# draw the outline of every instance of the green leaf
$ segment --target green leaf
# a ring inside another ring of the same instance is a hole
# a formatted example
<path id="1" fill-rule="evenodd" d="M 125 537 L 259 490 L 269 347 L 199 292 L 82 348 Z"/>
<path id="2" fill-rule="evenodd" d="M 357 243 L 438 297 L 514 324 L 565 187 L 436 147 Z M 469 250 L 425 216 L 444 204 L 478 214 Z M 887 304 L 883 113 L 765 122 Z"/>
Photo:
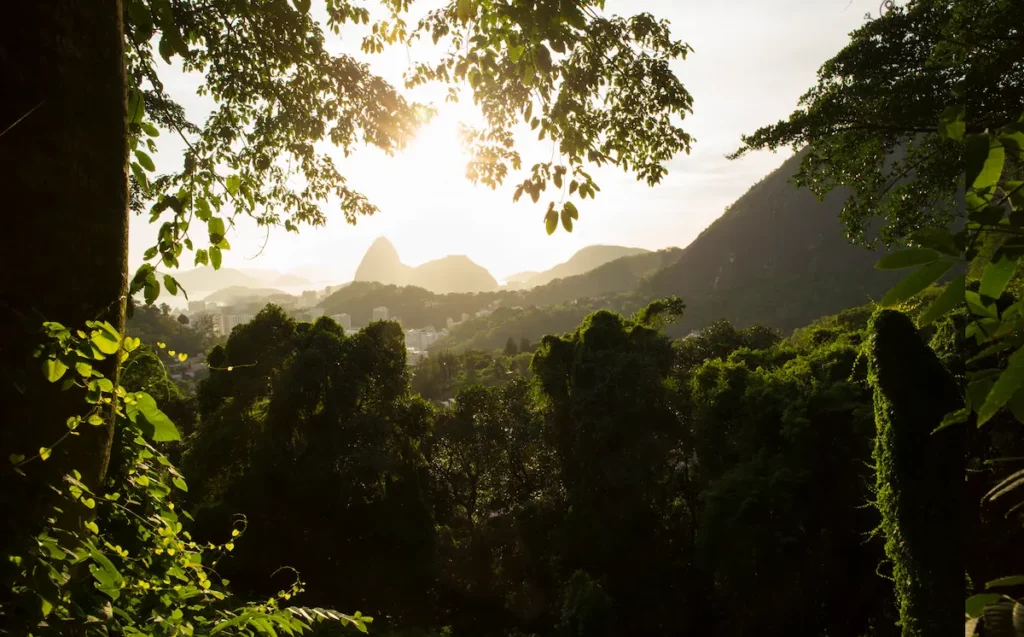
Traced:
<path id="1" fill-rule="evenodd" d="M 918 247 L 914 247 L 883 256 L 874 266 L 876 269 L 887 270 L 903 269 L 920 265 L 931 263 L 940 258 L 940 253 L 929 248 Z"/>
<path id="2" fill-rule="evenodd" d="M 180 477 L 176 476 L 172 478 L 172 483 L 179 489 L 185 492 L 188 492 L 187 483 Z"/>
<path id="3" fill-rule="evenodd" d="M 957 248 L 954 235 L 944 228 L 923 228 L 913 232 L 908 236 L 908 240 L 914 244 L 933 249 L 953 257 L 961 257 L 962 251 Z"/>
<path id="4" fill-rule="evenodd" d="M 58 381 L 64 375 L 68 368 L 63 362 L 58 359 L 47 358 L 43 363 L 43 372 L 49 382 L 53 383 Z"/>
<path id="5" fill-rule="evenodd" d="M 150 137 L 159 137 L 160 133 L 158 129 L 152 124 L 148 122 L 142 122 L 140 125 L 143 131 Z"/>
<path id="6" fill-rule="evenodd" d="M 538 68 L 545 74 L 550 74 L 552 67 L 552 60 L 549 50 L 542 44 L 537 44 L 535 48 L 535 60 Z"/>
<path id="7" fill-rule="evenodd" d="M 150 270 L 145 277 L 143 290 L 145 302 L 150 305 L 159 297 L 160 289 L 160 285 L 156 278 L 154 273 Z"/>
<path id="8" fill-rule="evenodd" d="M 9 454 L 9 460 L 13 465 L 17 465 L 21 463 L 21 462 L 25 460 L 25 456 L 22 454 Z"/>
<path id="9" fill-rule="evenodd" d="M 545 216 L 545 228 L 548 235 L 553 234 L 557 227 L 559 219 L 558 214 L 553 209 L 549 209 Z"/>
<path id="10" fill-rule="evenodd" d="M 311 0 L 293 0 L 293 4 L 299 12 L 305 14 L 309 12 L 311 4 Z"/>
<path id="11" fill-rule="evenodd" d="M 992 389 L 988 393 L 984 403 L 978 410 L 978 427 L 982 426 L 996 414 L 1024 384 L 1024 349 L 1020 349 L 1009 357 L 1007 367 L 1000 374 Z"/>
<path id="12" fill-rule="evenodd" d="M 121 340 L 121 335 L 109 323 L 104 321 L 97 325 L 98 329 L 94 330 L 90 340 L 103 354 L 111 355 L 117 353 L 120 347 Z"/>
<path id="13" fill-rule="evenodd" d="M 989 263 L 984 270 L 980 285 L 979 291 L 980 295 L 994 299 L 998 299 L 1015 272 L 1017 264 L 1016 260 L 1004 256 L 1000 259 Z"/>
<path id="14" fill-rule="evenodd" d="M 941 260 L 923 265 L 895 285 L 881 300 L 880 305 L 884 307 L 889 307 L 905 301 L 913 297 L 943 276 L 955 263 L 951 261 Z"/>
<path id="15" fill-rule="evenodd" d="M 970 188 L 978 190 L 990 187 L 997 183 L 1002 172 L 1005 156 L 1004 148 L 997 139 L 985 134 L 967 135 L 965 160 L 966 168 L 966 182 Z"/>
<path id="16" fill-rule="evenodd" d="M 239 189 L 241 184 L 241 180 L 240 176 L 236 175 L 232 175 L 227 177 L 225 181 L 225 185 L 228 191 L 232 196 L 236 195 Z"/>
<path id="17" fill-rule="evenodd" d="M 169 274 L 164 276 L 164 286 L 171 295 L 176 295 L 178 291 L 177 281 Z"/>
<path id="18" fill-rule="evenodd" d="M 943 291 L 928 307 L 919 317 L 918 322 L 919 327 L 923 327 L 928 325 L 935 321 L 954 309 L 965 301 L 965 276 L 960 276 L 948 283 Z"/>
<path id="19" fill-rule="evenodd" d="M 39 456 L 42 461 L 45 461 L 50 458 L 52 453 L 52 449 L 48 447 L 39 447 Z"/>
<path id="20" fill-rule="evenodd" d="M 220 269 L 222 257 L 220 248 L 216 246 L 211 246 L 208 252 L 210 263 L 215 270 Z"/>
<path id="21" fill-rule="evenodd" d="M 986 589 L 1001 587 L 1019 586 L 1024 584 L 1024 575 L 1020 575 L 1016 576 L 1011 576 L 1003 577 L 990 581 L 986 583 Z"/>
<path id="22" fill-rule="evenodd" d="M 456 16 L 460 22 L 464 23 L 472 18 L 475 9 L 473 0 L 457 0 L 456 11 Z"/>
<path id="23" fill-rule="evenodd" d="M 966 131 L 965 119 L 966 109 L 964 105 L 948 106 L 940 116 L 939 131 L 939 135 L 955 141 L 961 141 Z"/>
<path id="24" fill-rule="evenodd" d="M 971 312 L 976 315 L 998 320 L 999 317 L 994 304 L 985 305 L 980 296 L 977 292 L 969 291 L 965 291 L 964 296 L 966 302 Z"/>
<path id="25" fill-rule="evenodd" d="M 135 408 L 145 419 L 152 429 L 147 432 L 150 438 L 156 442 L 180 441 L 180 434 L 171 420 L 158 408 L 154 399 L 148 394 L 139 392 L 135 396 L 136 403 Z"/>
<path id="26" fill-rule="evenodd" d="M 148 154 L 141 150 L 136 150 L 134 154 L 140 165 L 148 171 L 151 172 L 155 171 L 155 166 L 153 161 Z"/>
<path id="27" fill-rule="evenodd" d="M 983 613 L 985 606 L 996 603 L 1001 600 L 1003 596 L 998 594 L 981 594 L 972 596 L 965 601 L 965 614 L 971 618 L 980 617 Z"/>
<path id="28" fill-rule="evenodd" d="M 138 89 L 130 89 L 128 93 L 127 112 L 129 124 L 140 124 L 144 118 L 145 112 L 145 107 L 142 94 Z"/>
<path id="29" fill-rule="evenodd" d="M 88 378 L 92 373 L 92 366 L 89 364 L 78 360 L 75 364 L 76 371 L 82 376 Z"/>
<path id="30" fill-rule="evenodd" d="M 225 234 L 225 225 L 223 219 L 219 217 L 212 217 L 208 222 L 208 232 L 210 236 L 210 240 L 212 244 L 217 245 L 224 236 Z"/>
<path id="31" fill-rule="evenodd" d="M 936 433 L 948 427 L 961 424 L 965 424 L 970 416 L 970 410 L 965 407 L 945 415 L 940 424 L 932 433 Z"/>
<path id="32" fill-rule="evenodd" d="M 573 218 L 570 211 L 564 206 L 561 212 L 561 219 L 563 227 L 566 231 L 571 233 L 573 228 Z"/>

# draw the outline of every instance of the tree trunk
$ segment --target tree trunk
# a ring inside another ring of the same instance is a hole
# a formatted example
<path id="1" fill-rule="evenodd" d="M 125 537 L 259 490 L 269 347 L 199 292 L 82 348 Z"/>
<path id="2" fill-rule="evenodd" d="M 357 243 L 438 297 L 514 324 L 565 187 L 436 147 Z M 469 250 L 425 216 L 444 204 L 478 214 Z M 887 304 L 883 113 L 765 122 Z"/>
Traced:
<path id="1" fill-rule="evenodd" d="M 26 479 L 11 471 L 8 454 L 35 455 L 41 446 L 50 446 L 66 432 L 67 417 L 85 412 L 82 394 L 46 382 L 31 352 L 41 341 L 40 326 L 44 320 L 59 322 L 72 329 L 84 329 L 86 320 L 104 319 L 123 332 L 127 283 L 128 197 L 127 165 L 128 139 L 121 0 L 6 0 L 0 29 L 0 173 L 3 177 L 7 227 L 0 246 L 0 418 L 0 495 L 7 520 L 46 511 L 39 484 L 73 468 L 79 470 L 88 484 L 101 485 L 108 464 L 113 430 L 112 412 L 105 426 L 86 426 L 55 449 L 51 460 L 29 464 Z M 116 383 L 120 366 L 113 357 L 94 366 Z"/>

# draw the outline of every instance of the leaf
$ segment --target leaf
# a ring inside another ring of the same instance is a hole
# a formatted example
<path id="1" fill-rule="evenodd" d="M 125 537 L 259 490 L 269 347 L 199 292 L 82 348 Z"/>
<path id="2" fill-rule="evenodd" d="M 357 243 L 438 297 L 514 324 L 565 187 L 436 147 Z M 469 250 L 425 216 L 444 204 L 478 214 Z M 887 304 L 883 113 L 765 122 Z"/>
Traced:
<path id="1" fill-rule="evenodd" d="M 104 354 L 111 355 L 117 353 L 120 347 L 121 341 L 121 336 L 115 328 L 106 321 L 99 323 L 98 328 L 91 336 L 91 342 Z"/>
<path id="2" fill-rule="evenodd" d="M 155 171 L 155 165 L 152 159 L 148 154 L 141 150 L 136 150 L 134 153 L 140 165 L 148 171 L 151 172 Z"/>
<path id="3" fill-rule="evenodd" d="M 231 175 L 226 178 L 225 182 L 225 186 L 228 191 L 232 196 L 236 195 L 240 187 L 241 183 L 241 178 L 237 175 Z"/>
<path id="4" fill-rule="evenodd" d="M 41 460 L 45 461 L 50 458 L 52 453 L 52 449 L 48 447 L 40 447 L 38 453 Z"/>
<path id="5" fill-rule="evenodd" d="M 548 235 L 550 235 L 554 233 L 557 227 L 559 219 L 558 215 L 553 209 L 549 209 L 545 216 L 545 228 Z"/>
<path id="6" fill-rule="evenodd" d="M 457 0 L 456 11 L 456 15 L 460 22 L 464 23 L 471 19 L 475 9 L 473 0 Z"/>
<path id="7" fill-rule="evenodd" d="M 160 290 L 160 286 L 153 272 L 149 272 L 146 276 L 143 289 L 145 302 L 150 305 L 159 297 Z"/>
<path id="8" fill-rule="evenodd" d="M 177 441 L 181 439 L 178 431 L 173 423 L 158 407 L 153 397 L 148 394 L 140 392 L 135 395 L 135 408 L 145 419 L 152 429 L 147 433 L 154 442 L 162 442 Z"/>
<path id="9" fill-rule="evenodd" d="M 940 117 L 939 130 L 939 135 L 955 141 L 961 141 L 966 131 L 965 119 L 966 109 L 964 105 L 956 105 L 945 108 Z"/>
<path id="10" fill-rule="evenodd" d="M 977 292 L 969 291 L 965 291 L 964 296 L 966 302 L 971 312 L 976 315 L 998 320 L 998 315 L 994 304 L 985 304 Z"/>
<path id="11" fill-rule="evenodd" d="M 967 135 L 965 153 L 966 175 L 966 182 L 970 188 L 980 190 L 995 185 L 1001 175 L 1005 158 L 1004 148 L 998 140 L 986 134 Z"/>
<path id="12" fill-rule="evenodd" d="M 164 276 L 164 286 L 171 295 L 176 295 L 178 291 L 177 281 L 169 274 Z"/>
<path id="13" fill-rule="evenodd" d="M 310 11 L 311 2 L 310 0 L 293 0 L 293 4 L 300 13 L 306 14 Z"/>
<path id="14" fill-rule="evenodd" d="M 1024 349 L 1020 349 L 1009 357 L 1007 367 L 1000 374 L 992 389 L 988 393 L 984 403 L 978 410 L 978 426 L 980 427 L 993 417 L 997 411 L 1005 405 L 1024 383 Z"/>
<path id="15" fill-rule="evenodd" d="M 53 383 L 59 380 L 69 368 L 63 362 L 58 359 L 47 358 L 43 363 L 43 372 L 49 382 Z"/>
<path id="16" fill-rule="evenodd" d="M 957 248 L 954 235 L 944 228 L 929 227 L 920 229 L 912 233 L 908 236 L 908 240 L 914 244 L 933 249 L 953 257 L 961 257 L 962 251 Z"/>
<path id="17" fill-rule="evenodd" d="M 940 258 L 940 253 L 929 248 L 915 247 L 885 255 L 875 264 L 875 268 L 881 270 L 889 270 L 902 269 L 916 266 L 931 263 Z"/>
<path id="18" fill-rule="evenodd" d="M 537 44 L 535 50 L 535 60 L 538 68 L 545 74 L 550 74 L 552 67 L 552 60 L 549 50 L 542 44 Z"/>
<path id="19" fill-rule="evenodd" d="M 148 122 L 142 122 L 140 125 L 143 131 L 150 137 L 159 137 L 160 133 L 158 128 L 157 128 L 152 124 Z"/>
<path id="20" fill-rule="evenodd" d="M 188 492 L 187 483 L 180 477 L 176 476 L 172 478 L 172 483 L 179 489 L 185 492 Z"/>
<path id="21" fill-rule="evenodd" d="M 931 432 L 932 434 L 936 433 L 948 427 L 967 423 L 971 411 L 965 407 L 945 415 L 939 426 Z"/>
<path id="22" fill-rule="evenodd" d="M 943 291 L 928 307 L 918 318 L 918 323 L 919 327 L 927 326 L 939 318 L 951 311 L 964 302 L 965 296 L 965 276 L 960 276 L 948 283 Z"/>
<path id="23" fill-rule="evenodd" d="M 130 89 L 128 93 L 127 112 L 129 124 L 140 124 L 144 118 L 145 112 L 145 107 L 142 94 L 138 89 Z"/>
<path id="24" fill-rule="evenodd" d="M 25 460 L 25 456 L 22 454 L 9 454 L 9 460 L 13 465 L 17 465 L 21 463 L 21 462 Z"/>
<path id="25" fill-rule="evenodd" d="M 215 246 L 211 246 L 208 251 L 210 263 L 215 270 L 219 269 L 221 265 L 222 256 L 220 247 Z"/>
<path id="26" fill-rule="evenodd" d="M 965 614 L 972 618 L 976 617 L 980 617 L 983 613 L 985 606 L 995 603 L 1001 600 L 1003 596 L 998 594 L 981 594 L 972 596 L 965 601 Z"/>
<path id="27" fill-rule="evenodd" d="M 1011 259 L 1005 255 L 997 261 L 990 262 L 986 267 L 983 273 L 978 294 L 994 299 L 998 299 L 1016 270 L 1017 263 L 1015 259 Z"/>
<path id="28" fill-rule="evenodd" d="M 941 260 L 923 265 L 895 285 L 881 300 L 880 305 L 884 307 L 890 307 L 913 297 L 943 276 L 947 271 L 953 267 L 954 261 Z"/>
<path id="29" fill-rule="evenodd" d="M 1017 576 L 1009 576 L 996 579 L 986 583 L 986 589 L 998 587 L 1006 587 L 1024 585 L 1024 575 L 1019 575 Z"/>
<path id="30" fill-rule="evenodd" d="M 564 206 L 561 212 L 561 219 L 563 227 L 566 231 L 571 233 L 573 228 L 573 218 L 570 211 Z"/>

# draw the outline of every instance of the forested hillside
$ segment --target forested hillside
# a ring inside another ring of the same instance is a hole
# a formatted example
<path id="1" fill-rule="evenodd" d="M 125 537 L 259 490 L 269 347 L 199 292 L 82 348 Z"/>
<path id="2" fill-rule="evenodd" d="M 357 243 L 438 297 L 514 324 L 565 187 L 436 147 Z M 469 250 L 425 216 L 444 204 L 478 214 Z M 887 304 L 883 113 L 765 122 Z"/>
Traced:
<path id="1" fill-rule="evenodd" d="M 609 245 L 592 245 L 579 250 L 568 260 L 542 272 L 534 273 L 522 283 L 528 288 L 544 285 L 558 279 L 563 279 L 584 274 L 607 263 L 623 258 L 648 253 L 646 249 Z"/>
<path id="2" fill-rule="evenodd" d="M 742 327 L 758 322 L 787 331 L 808 323 L 813 318 L 878 299 L 898 280 L 898 275 L 873 268 L 881 254 L 850 243 L 839 215 L 847 193 L 835 190 L 821 202 L 810 192 L 791 183 L 803 156 L 796 154 L 754 186 L 688 246 L 673 264 L 654 275 L 637 291 L 647 299 L 678 294 L 688 306 L 687 316 L 676 328 L 676 333 L 684 333 L 718 318 L 726 318 Z"/>

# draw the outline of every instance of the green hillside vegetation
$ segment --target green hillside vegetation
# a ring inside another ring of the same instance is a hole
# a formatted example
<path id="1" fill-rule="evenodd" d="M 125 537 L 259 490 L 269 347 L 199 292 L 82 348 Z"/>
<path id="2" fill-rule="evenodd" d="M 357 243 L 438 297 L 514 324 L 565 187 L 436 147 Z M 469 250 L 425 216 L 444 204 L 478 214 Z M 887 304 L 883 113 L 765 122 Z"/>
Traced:
<path id="1" fill-rule="evenodd" d="M 383 306 L 388 308 L 390 317 L 400 317 L 405 328 L 419 328 L 431 325 L 438 329 L 444 328 L 448 317 L 458 321 L 463 313 L 473 314 L 493 303 L 509 298 L 505 292 L 469 293 L 439 295 L 419 287 L 388 285 L 375 282 L 356 281 L 332 294 L 319 304 L 327 315 L 346 313 L 352 317 L 353 325 L 365 325 L 372 320 L 372 312 L 375 307 Z"/>
<path id="2" fill-rule="evenodd" d="M 554 305 L 579 299 L 633 291 L 644 278 L 675 263 L 681 256 L 683 251 L 677 248 L 670 248 L 653 252 L 644 251 L 634 255 L 622 256 L 591 269 L 582 274 L 556 279 L 546 284 L 532 288 L 522 295 L 521 305 Z"/>

